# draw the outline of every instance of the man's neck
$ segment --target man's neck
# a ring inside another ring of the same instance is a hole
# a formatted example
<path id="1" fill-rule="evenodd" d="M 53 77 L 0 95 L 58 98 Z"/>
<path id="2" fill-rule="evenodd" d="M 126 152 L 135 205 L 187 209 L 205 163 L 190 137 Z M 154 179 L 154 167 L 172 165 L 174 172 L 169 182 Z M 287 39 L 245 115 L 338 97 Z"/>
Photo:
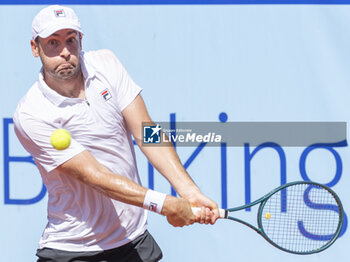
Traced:
<path id="1" fill-rule="evenodd" d="M 55 78 L 49 75 L 44 72 L 44 79 L 47 85 L 61 95 L 66 97 L 75 98 L 80 98 L 85 99 L 84 77 L 83 76 L 81 69 L 78 74 L 68 79 L 63 79 Z"/>

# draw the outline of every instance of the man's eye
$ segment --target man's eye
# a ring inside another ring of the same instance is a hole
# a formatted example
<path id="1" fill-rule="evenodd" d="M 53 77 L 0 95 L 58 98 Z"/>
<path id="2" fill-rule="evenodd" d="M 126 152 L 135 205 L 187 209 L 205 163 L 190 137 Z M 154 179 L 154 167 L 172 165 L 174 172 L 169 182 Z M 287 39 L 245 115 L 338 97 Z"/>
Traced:
<path id="1" fill-rule="evenodd" d="M 50 40 L 49 43 L 51 45 L 56 45 L 57 43 L 57 41 L 55 40 Z"/>
<path id="2" fill-rule="evenodd" d="M 71 39 L 70 37 L 67 41 L 67 42 L 72 43 L 76 40 L 75 39 L 73 36 Z"/>

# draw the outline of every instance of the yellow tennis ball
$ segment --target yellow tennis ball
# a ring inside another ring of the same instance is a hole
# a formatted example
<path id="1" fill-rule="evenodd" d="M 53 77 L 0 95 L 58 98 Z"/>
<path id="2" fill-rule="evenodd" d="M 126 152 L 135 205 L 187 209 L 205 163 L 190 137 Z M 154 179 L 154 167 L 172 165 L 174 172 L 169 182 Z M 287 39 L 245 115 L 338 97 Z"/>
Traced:
<path id="1" fill-rule="evenodd" d="M 53 147 L 58 150 L 63 150 L 70 146 L 71 140 L 71 136 L 69 132 L 67 130 L 63 129 L 56 129 L 52 134 L 50 140 Z"/>
<path id="2" fill-rule="evenodd" d="M 271 214 L 270 213 L 266 213 L 265 216 L 266 219 L 270 219 L 271 218 Z"/>

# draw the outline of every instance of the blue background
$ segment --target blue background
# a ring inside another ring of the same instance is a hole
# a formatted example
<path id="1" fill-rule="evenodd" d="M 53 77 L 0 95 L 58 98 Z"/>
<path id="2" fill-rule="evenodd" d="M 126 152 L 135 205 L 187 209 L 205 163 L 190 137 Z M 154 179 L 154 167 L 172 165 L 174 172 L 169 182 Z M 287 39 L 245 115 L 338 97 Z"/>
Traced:
<path id="1" fill-rule="evenodd" d="M 219 114 L 225 111 L 230 121 L 349 121 L 350 76 L 349 72 L 350 54 L 350 7 L 346 5 L 255 5 L 268 2 L 255 1 L 246 5 L 201 5 L 190 5 L 191 1 L 184 5 L 166 5 L 173 2 L 164 2 L 160 5 L 147 5 L 148 1 L 140 5 L 72 5 L 81 20 L 84 33 L 83 50 L 92 50 L 106 48 L 111 50 L 118 56 L 133 78 L 144 90 L 142 94 L 154 121 L 169 121 L 172 116 L 178 121 L 219 121 Z M 221 220 L 214 226 L 196 225 L 180 229 L 171 227 L 164 217 L 150 213 L 149 229 L 162 247 L 165 261 L 254 261 L 264 259 L 271 261 L 345 261 L 348 257 L 346 249 L 349 245 L 348 231 L 328 250 L 317 255 L 297 257 L 277 250 L 250 229 L 236 223 Z M 11 200 L 33 198 L 41 192 L 42 184 L 41 179 L 34 165 L 28 162 L 8 162 L 9 157 L 28 156 L 15 137 L 12 125 L 2 121 L 0 134 L 3 138 L 0 153 L 4 173 L 0 183 L 0 243 L 3 261 L 18 262 L 33 261 L 37 243 L 46 224 L 46 196 L 38 202 L 27 205 L 9 204 L 6 200 L 6 189 Z M 226 156 L 222 154 L 221 148 L 204 148 L 192 161 L 187 162 L 196 148 L 177 148 L 180 158 L 193 178 L 204 193 L 223 206 L 223 163 L 227 164 L 227 205 L 231 207 L 245 204 L 248 186 L 253 201 L 281 183 L 280 158 L 274 149 L 266 148 L 258 152 L 251 161 L 251 183 L 247 184 L 247 177 L 245 151 L 253 152 L 254 148 L 241 147 L 227 148 Z M 2 119 L 11 118 L 19 100 L 36 80 L 40 69 L 40 60 L 33 58 L 30 48 L 31 24 L 33 17 L 44 5 L 0 5 L 0 26 L 2 33 L 0 44 L 1 65 L 0 86 L 2 93 L 0 100 Z M 322 183 L 328 183 L 334 179 L 337 171 L 342 171 L 332 187 L 341 196 L 346 212 L 349 208 L 349 146 L 334 147 L 341 158 L 341 169 L 330 152 L 322 149 L 312 151 L 307 157 L 305 169 L 309 178 Z M 139 170 L 144 185 L 166 193 L 171 193 L 169 184 L 155 171 L 152 177 L 147 161 L 136 148 Z M 303 179 L 299 165 L 304 148 L 283 148 L 286 158 L 286 178 L 288 182 Z M 250 212 L 242 212 L 241 217 L 254 223 L 256 219 L 254 209 Z M 298 2 L 278 1 L 278 4 Z M 4 170 L 9 163 L 9 171 Z"/>

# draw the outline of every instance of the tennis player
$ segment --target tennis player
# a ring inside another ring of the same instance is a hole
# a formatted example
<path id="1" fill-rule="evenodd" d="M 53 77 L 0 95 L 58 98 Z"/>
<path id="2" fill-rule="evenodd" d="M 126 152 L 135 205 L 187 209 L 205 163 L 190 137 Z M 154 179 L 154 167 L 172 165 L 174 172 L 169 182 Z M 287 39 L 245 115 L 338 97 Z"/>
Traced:
<path id="1" fill-rule="evenodd" d="M 34 57 L 41 57 L 42 67 L 38 81 L 34 84 L 18 104 L 14 117 L 15 132 L 24 147 L 33 157 L 48 191 L 48 223 L 41 238 L 37 252 L 38 262 L 51 261 L 59 262 L 86 261 L 129 261 L 158 261 L 163 257 L 159 247 L 147 230 L 147 210 L 151 210 L 165 216 L 171 225 L 179 227 L 195 223 L 214 224 L 219 215 L 217 204 L 202 194 L 183 168 L 173 147 L 142 147 L 142 121 L 151 121 L 140 93 L 141 89 L 130 77 L 125 69 L 111 51 L 105 50 L 82 52 L 82 31 L 78 18 L 71 8 L 55 5 L 42 9 L 33 19 L 31 47 Z M 171 183 L 181 198 L 174 197 L 142 187 L 137 170 L 131 135 L 151 163 Z M 55 150 L 50 143 L 50 135 L 58 128 L 68 129 L 72 136 L 71 146 L 64 150 Z M 191 206 L 201 207 L 201 212 L 195 215 L 191 212 Z"/>

